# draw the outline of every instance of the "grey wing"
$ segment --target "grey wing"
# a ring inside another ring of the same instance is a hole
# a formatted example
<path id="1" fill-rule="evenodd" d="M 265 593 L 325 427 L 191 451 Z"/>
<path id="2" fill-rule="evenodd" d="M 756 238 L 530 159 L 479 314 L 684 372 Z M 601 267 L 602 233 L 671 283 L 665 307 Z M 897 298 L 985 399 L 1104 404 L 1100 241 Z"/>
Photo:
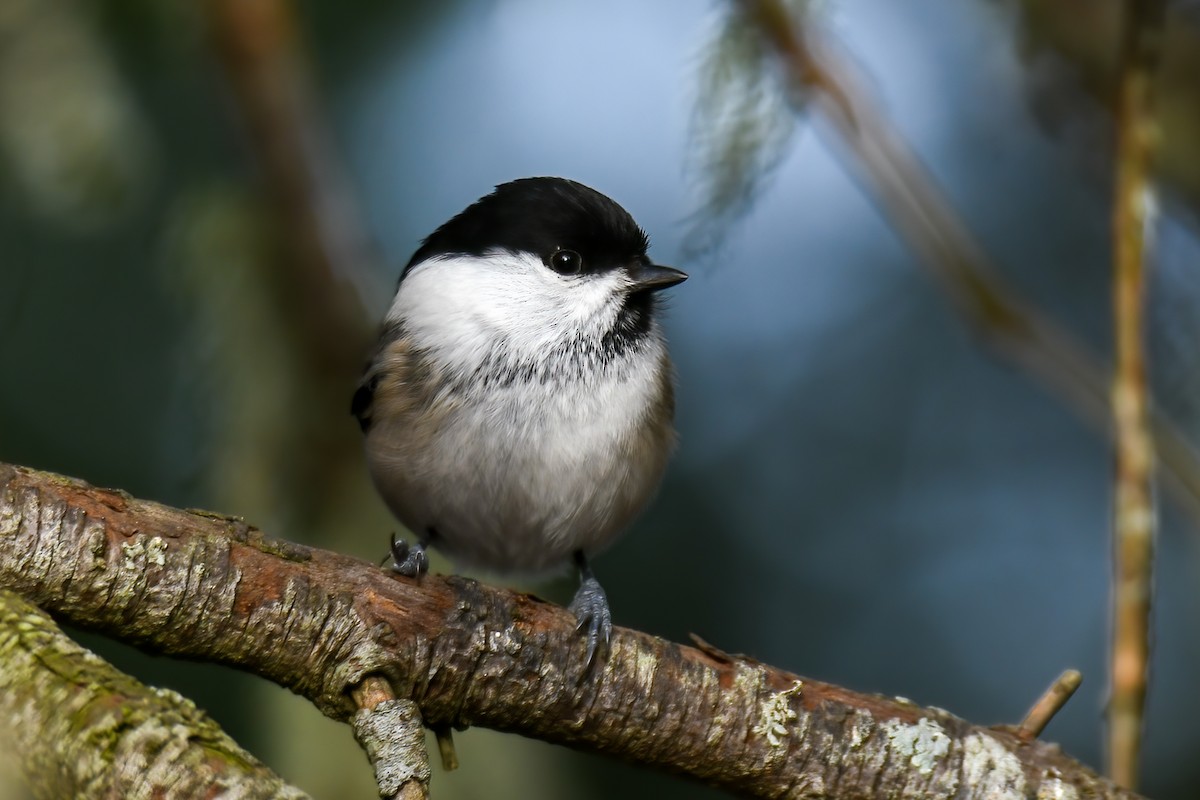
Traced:
<path id="1" fill-rule="evenodd" d="M 350 411 L 356 417 L 363 433 L 367 432 L 371 424 L 371 415 L 375 391 L 378 383 L 378 375 L 369 369 L 362 381 L 355 391 L 351 401 Z"/>
<path id="2" fill-rule="evenodd" d="M 375 352 L 365 368 L 363 376 L 352 397 L 350 411 L 359 422 L 361 430 L 365 433 L 369 430 L 373 421 L 376 402 L 381 380 L 389 371 L 401 377 L 406 372 L 408 351 L 407 341 L 400 326 L 393 323 L 385 325 L 379 336 Z"/>

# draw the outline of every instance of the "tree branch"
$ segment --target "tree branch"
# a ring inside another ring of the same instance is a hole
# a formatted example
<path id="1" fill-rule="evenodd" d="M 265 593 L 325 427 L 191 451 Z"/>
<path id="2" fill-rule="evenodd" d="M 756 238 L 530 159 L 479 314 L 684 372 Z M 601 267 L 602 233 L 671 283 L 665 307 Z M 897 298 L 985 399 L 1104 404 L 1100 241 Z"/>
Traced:
<path id="1" fill-rule="evenodd" d="M 240 747 L 191 702 L 173 692 L 148 687 L 122 673 L 66 636 L 45 613 L 9 591 L 0 590 L 0 714 L 4 718 L 3 745 L 19 754 L 32 791 L 41 798 L 84 797 L 154 797 L 163 800 L 185 800 L 218 792 L 252 800 L 302 800 L 308 796 L 288 785 Z"/>
<path id="2" fill-rule="evenodd" d="M 253 153 L 262 167 L 264 184 L 272 200 L 288 258 L 277 264 L 276 283 L 287 319 L 306 346 L 302 352 L 328 373 L 357 375 L 374 327 L 369 321 L 370 298 L 382 296 L 382 281 L 367 267 L 375 257 L 340 165 L 333 155 L 332 138 L 320 112 L 315 84 L 294 15 L 294 4 L 285 0 L 204 0 L 200 6 L 207 18 L 215 53 L 226 75 Z"/>
<path id="3" fill-rule="evenodd" d="M 356 739 L 366 752 L 374 768 L 380 796 L 389 800 L 428 800 L 430 775 L 423 726 L 419 711 L 413 701 L 397 699 L 386 681 L 377 676 L 369 676 L 350 692 L 360 708 L 351 721 Z"/>
<path id="4" fill-rule="evenodd" d="M 1165 0 L 1127 0 L 1124 4 L 1125 15 L 1117 110 L 1116 182 L 1113 215 L 1114 249 L 1114 279 L 1113 290 L 1116 366 L 1112 386 L 1112 417 L 1116 443 L 1115 497 L 1113 527 L 1115 569 L 1113 583 L 1113 631 L 1111 657 L 1112 695 L 1109 708 L 1109 773 L 1119 784 L 1133 788 L 1137 782 L 1150 650 L 1150 622 L 1156 513 L 1154 505 L 1154 440 L 1149 426 L 1150 400 L 1146 376 L 1144 336 L 1145 279 L 1148 257 L 1149 229 L 1152 224 L 1150 167 L 1157 131 L 1152 109 L 1152 81 L 1159 56 L 1166 9 Z"/>
<path id="5" fill-rule="evenodd" d="M 735 5 L 759 26 L 764 46 L 776 53 L 793 97 L 814 100 L 796 107 L 797 114 L 811 108 L 829 123 L 853 158 L 854 165 L 895 228 L 950 297 L 961 317 L 1002 357 L 1015 364 L 1055 392 L 1083 418 L 1108 434 L 1111 430 L 1107 367 L 1089 348 L 1007 286 L 912 148 L 898 135 L 864 87 L 832 34 L 826 33 L 819 42 L 810 36 L 780 0 L 736 0 Z M 1200 522 L 1200 457 L 1166 415 L 1152 407 L 1147 412 L 1151 432 L 1163 470 L 1164 484 L 1195 522 Z"/>
<path id="6" fill-rule="evenodd" d="M 233 665 L 276 681 L 311 700 L 327 715 L 345 722 L 358 710 L 352 693 L 369 677 L 385 677 L 397 698 L 415 701 L 425 724 L 436 729 L 479 724 L 686 775 L 746 796 L 766 798 L 1022 798 L 1027 797 L 1136 798 L 1045 743 L 1023 740 L 1006 730 L 975 726 L 942 711 L 809 680 L 714 648 L 686 647 L 628 629 L 615 629 L 609 659 L 589 674 L 571 613 L 532 596 L 494 589 L 463 578 L 427 576 L 418 583 L 345 556 L 267 538 L 239 519 L 182 511 L 46 473 L 0 464 L 0 583 L 72 622 L 158 652 Z"/>

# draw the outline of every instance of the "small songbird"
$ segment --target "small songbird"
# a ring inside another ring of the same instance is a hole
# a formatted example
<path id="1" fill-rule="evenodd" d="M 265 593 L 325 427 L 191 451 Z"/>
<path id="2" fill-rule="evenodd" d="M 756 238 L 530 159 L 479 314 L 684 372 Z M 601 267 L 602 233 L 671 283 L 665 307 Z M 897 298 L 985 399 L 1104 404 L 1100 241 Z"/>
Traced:
<path id="1" fill-rule="evenodd" d="M 686 273 L 650 262 L 647 236 L 623 208 L 595 190 L 565 178 L 537 177 L 504 183 L 437 229 L 418 249 L 404 269 L 374 353 L 351 403 L 363 430 L 369 473 L 390 510 L 417 537 L 414 544 L 392 540 L 393 570 L 417 578 L 429 568 L 425 548 L 433 546 L 459 564 L 502 573 L 536 574 L 576 564 L 582 581 L 570 606 L 585 636 L 588 665 L 612 634 L 608 598 L 589 568 L 589 559 L 621 534 L 655 493 L 674 443 L 673 373 L 657 314 L 657 292 L 686 280 Z"/>

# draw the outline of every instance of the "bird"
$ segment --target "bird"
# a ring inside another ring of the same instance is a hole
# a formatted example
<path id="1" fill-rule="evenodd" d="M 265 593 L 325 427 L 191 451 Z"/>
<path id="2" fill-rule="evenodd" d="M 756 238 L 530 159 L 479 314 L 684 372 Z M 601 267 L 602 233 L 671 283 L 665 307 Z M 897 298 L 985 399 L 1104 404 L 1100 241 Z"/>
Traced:
<path id="1" fill-rule="evenodd" d="M 350 408 L 363 431 L 368 472 L 384 503 L 416 540 L 391 540 L 392 570 L 418 579 L 428 571 L 427 548 L 436 548 L 457 566 L 501 574 L 534 576 L 576 567 L 581 582 L 569 606 L 583 635 L 587 667 L 611 644 L 612 618 L 607 596 L 591 569 L 591 559 L 620 536 L 655 495 L 674 447 L 674 373 L 660 321 L 660 292 L 687 279 L 686 272 L 650 261 L 648 237 L 627 211 L 607 196 L 572 179 L 534 176 L 502 183 L 436 229 L 408 260 Z"/>

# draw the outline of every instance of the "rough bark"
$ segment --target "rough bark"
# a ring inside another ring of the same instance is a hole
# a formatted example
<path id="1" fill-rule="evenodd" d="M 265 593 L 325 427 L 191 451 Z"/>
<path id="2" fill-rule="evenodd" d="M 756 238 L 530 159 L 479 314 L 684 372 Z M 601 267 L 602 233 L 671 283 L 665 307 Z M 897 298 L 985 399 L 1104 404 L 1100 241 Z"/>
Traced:
<path id="1" fill-rule="evenodd" d="M 239 519 L 175 509 L 46 473 L 0 464 L 0 583 L 66 620 L 157 652 L 229 664 L 269 678 L 304 696 L 334 719 L 347 720 L 357 711 L 352 692 L 367 678 L 386 677 L 397 698 L 414 700 L 429 727 L 478 725 L 529 736 L 693 777 L 746 796 L 769 798 L 1135 798 L 1046 743 L 1022 740 L 1006 729 L 983 727 L 897 699 L 858 694 L 707 647 L 689 647 L 618 627 L 607 662 L 589 674 L 571 613 L 533 597 L 454 577 L 427 576 L 419 582 L 395 577 L 376 565 L 268 538 Z"/>
<path id="2" fill-rule="evenodd" d="M 45 613 L 9 591 L 0 590 L 0 717 L 6 722 L 0 738 L 6 751 L 16 751 L 31 789 L 38 798 L 152 798 L 168 800 L 227 794 L 248 800 L 303 800 L 307 795 L 288 785 L 230 739 L 211 719 L 178 693 L 144 686 L 69 639 Z"/>

